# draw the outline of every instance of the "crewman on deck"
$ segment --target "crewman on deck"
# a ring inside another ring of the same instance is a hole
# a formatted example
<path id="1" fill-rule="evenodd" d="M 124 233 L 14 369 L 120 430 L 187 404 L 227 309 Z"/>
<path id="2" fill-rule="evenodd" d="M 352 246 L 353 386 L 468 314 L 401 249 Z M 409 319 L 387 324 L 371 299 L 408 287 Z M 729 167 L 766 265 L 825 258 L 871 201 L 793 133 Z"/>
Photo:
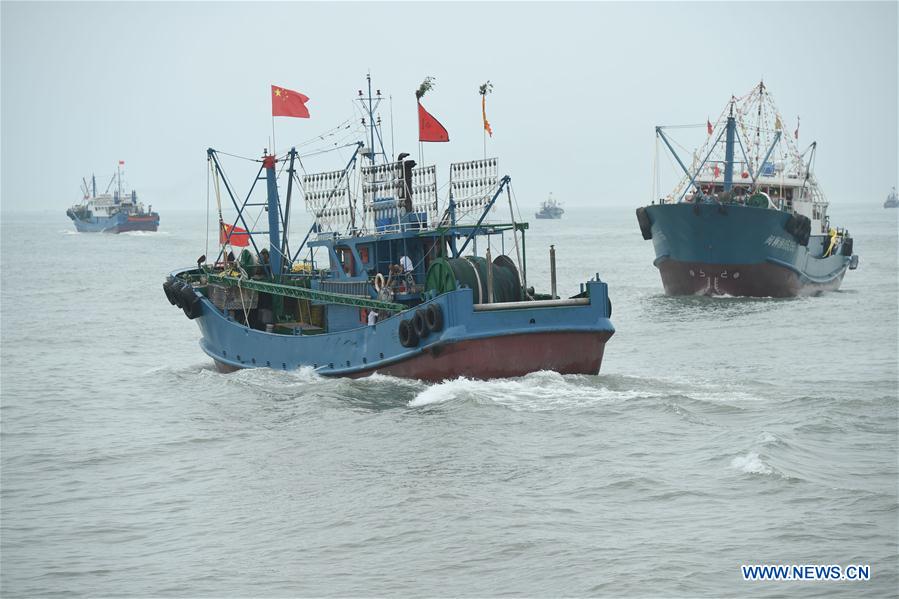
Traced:
<path id="1" fill-rule="evenodd" d="M 823 255 L 824 258 L 831 256 L 837 244 L 838 238 L 836 229 L 831 228 L 829 231 L 830 238 L 828 247 Z"/>

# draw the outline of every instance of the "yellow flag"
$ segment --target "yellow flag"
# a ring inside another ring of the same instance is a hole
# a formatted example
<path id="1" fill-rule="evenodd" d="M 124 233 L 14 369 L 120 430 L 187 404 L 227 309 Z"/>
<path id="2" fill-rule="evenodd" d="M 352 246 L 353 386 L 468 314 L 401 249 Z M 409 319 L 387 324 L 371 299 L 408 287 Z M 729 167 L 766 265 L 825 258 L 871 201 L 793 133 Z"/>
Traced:
<path id="1" fill-rule="evenodd" d="M 775 130 L 779 131 L 782 130 L 782 123 L 780 118 L 778 114 L 776 117 L 775 124 Z"/>

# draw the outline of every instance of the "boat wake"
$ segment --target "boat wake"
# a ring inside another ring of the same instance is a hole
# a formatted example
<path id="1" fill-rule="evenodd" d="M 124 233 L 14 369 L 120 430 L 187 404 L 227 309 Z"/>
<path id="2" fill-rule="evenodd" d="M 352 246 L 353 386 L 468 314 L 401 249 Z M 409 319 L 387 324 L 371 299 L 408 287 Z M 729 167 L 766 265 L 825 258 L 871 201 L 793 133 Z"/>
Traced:
<path id="1" fill-rule="evenodd" d="M 604 384 L 598 377 L 579 375 L 564 375 L 551 371 L 539 371 L 516 379 L 474 380 L 463 377 L 429 386 L 421 391 L 408 403 L 409 407 L 417 408 L 450 403 L 472 403 L 480 405 L 497 405 L 516 411 L 550 411 L 580 408 L 600 403 L 611 403 L 655 395 L 640 390 L 630 389 L 616 389 Z"/>
<path id="2" fill-rule="evenodd" d="M 162 237 L 169 236 L 171 232 L 165 231 L 143 231 L 138 230 L 134 231 L 124 231 L 118 234 L 122 236 L 135 237 Z"/>

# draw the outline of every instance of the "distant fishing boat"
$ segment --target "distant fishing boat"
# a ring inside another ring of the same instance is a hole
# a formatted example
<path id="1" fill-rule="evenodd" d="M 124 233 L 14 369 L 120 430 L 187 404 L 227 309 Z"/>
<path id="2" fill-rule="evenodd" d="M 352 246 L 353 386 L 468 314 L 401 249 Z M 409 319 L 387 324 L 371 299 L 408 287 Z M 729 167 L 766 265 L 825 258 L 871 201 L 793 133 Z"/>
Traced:
<path id="1" fill-rule="evenodd" d="M 82 201 L 66 210 L 67 215 L 74 223 L 78 232 L 94 232 L 117 233 L 132 231 L 157 231 L 159 224 L 159 214 L 152 211 L 152 205 L 145 210 L 143 205 L 138 199 L 136 191 L 124 192 L 122 178 L 122 167 L 125 161 L 119 161 L 116 173 L 111 179 L 104 193 L 97 195 L 96 177 L 92 175 L 90 187 L 85 179 L 82 180 Z M 114 182 L 116 186 L 114 192 L 108 193 Z"/>
<path id="2" fill-rule="evenodd" d="M 853 240 L 847 230 L 833 227 L 827 214 L 828 202 L 812 170 L 817 142 L 800 152 L 796 145 L 798 134 L 784 136 L 781 117 L 763 82 L 743 97 L 732 98 L 715 127 L 708 121 L 708 138 L 689 168 L 674 149 L 664 127 L 656 127 L 657 139 L 665 143 L 684 175 L 672 193 L 647 206 L 637 209 L 637 218 L 644 239 L 653 241 L 656 256 L 654 264 L 659 269 L 665 291 L 668 295 L 721 295 L 771 297 L 790 297 L 838 289 L 847 270 L 857 268 L 858 256 L 853 254 Z"/>
<path id="3" fill-rule="evenodd" d="M 451 164 L 445 211 L 439 206 L 436 166 L 419 166 L 404 152 L 392 161 L 385 152 L 375 110 L 381 94 L 372 97 L 370 78 L 368 96 L 358 93 L 365 115 L 367 145 L 360 141 L 344 169 L 299 175 L 296 149 L 280 157 L 264 153 L 254 180 L 267 184 L 266 200 L 236 197 L 223 170 L 219 151 L 208 149 L 210 176 L 220 215 L 220 245 L 213 261 L 201 255 L 195 267 L 175 270 L 162 285 L 167 298 L 200 326 L 202 349 L 222 372 L 258 367 L 286 370 L 308 367 L 325 376 L 361 377 L 376 373 L 432 381 L 464 376 L 481 379 L 519 376 L 541 370 L 585 374 L 598 374 L 607 340 L 614 334 L 607 285 L 597 277 L 581 284 L 580 294 L 560 299 L 556 292 L 554 250 L 550 250 L 551 292 L 541 294 L 528 284 L 524 237 L 528 224 L 514 221 L 508 176 L 500 176 L 496 157 Z M 315 222 L 297 247 L 289 242 L 290 213 L 298 189 Z M 485 219 L 504 194 L 509 198 L 509 222 L 491 223 Z M 229 226 L 221 215 L 221 198 L 229 199 L 238 217 Z M 252 212 L 259 212 L 263 230 L 254 230 Z M 278 189 L 287 189 L 283 204 Z"/>
<path id="4" fill-rule="evenodd" d="M 894 208 L 899 207 L 899 196 L 897 196 L 897 192 L 895 187 L 893 187 L 891 192 L 888 196 L 884 203 L 883 208 Z"/>
<path id="5" fill-rule="evenodd" d="M 538 219 L 560 219 L 564 212 L 564 210 L 558 202 L 553 198 L 552 193 L 550 193 L 548 199 L 543 202 L 539 211 L 534 215 Z"/>

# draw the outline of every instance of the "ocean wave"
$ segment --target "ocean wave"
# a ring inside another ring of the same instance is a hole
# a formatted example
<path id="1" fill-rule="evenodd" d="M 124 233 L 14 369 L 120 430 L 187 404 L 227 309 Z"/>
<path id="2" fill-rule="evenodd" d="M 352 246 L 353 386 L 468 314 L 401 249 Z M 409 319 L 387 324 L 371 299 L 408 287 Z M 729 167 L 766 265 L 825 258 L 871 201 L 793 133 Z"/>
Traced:
<path id="1" fill-rule="evenodd" d="M 764 462 L 757 452 L 750 452 L 744 456 L 738 456 L 732 459 L 731 463 L 731 467 L 744 473 L 751 474 L 771 475 L 775 473 L 775 470 Z"/>

